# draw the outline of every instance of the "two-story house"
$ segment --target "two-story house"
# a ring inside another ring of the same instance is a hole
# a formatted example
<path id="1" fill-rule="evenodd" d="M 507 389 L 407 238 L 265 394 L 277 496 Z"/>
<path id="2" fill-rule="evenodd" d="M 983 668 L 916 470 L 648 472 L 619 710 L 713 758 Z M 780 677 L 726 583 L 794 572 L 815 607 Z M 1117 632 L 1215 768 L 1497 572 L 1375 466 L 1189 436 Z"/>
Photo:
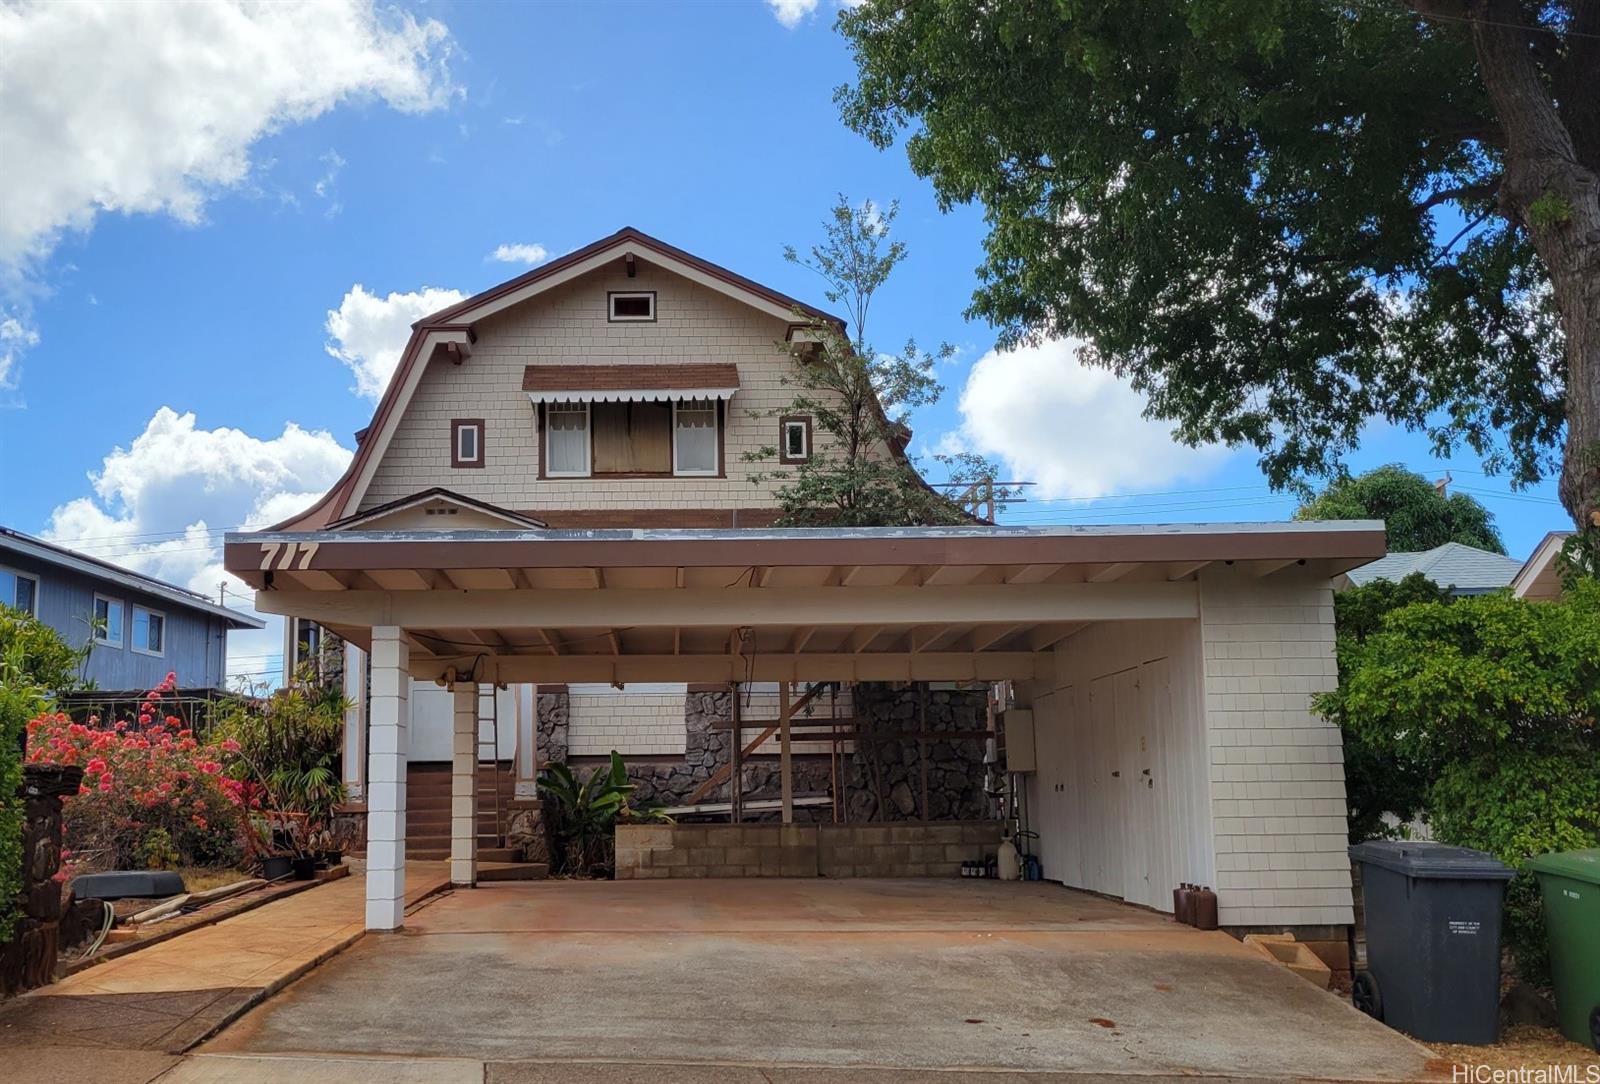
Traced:
<path id="1" fill-rule="evenodd" d="M 313 508 L 267 531 L 229 535 L 224 562 L 256 590 L 258 609 L 320 624 L 362 653 L 345 668 L 355 703 L 346 732 L 348 780 L 366 808 L 368 926 L 391 929 L 403 921 L 404 859 L 420 843 L 450 854 L 453 881 L 474 884 L 488 844 L 504 844 L 494 807 L 530 802 L 538 763 L 623 752 L 648 795 L 689 811 L 678 827 L 618 836 L 618 876 L 946 875 L 999 842 L 991 791 L 1037 836 L 1046 878 L 1168 911 L 1178 881 L 1216 886 L 1224 926 L 1292 928 L 1340 953 L 1352 911 L 1339 731 L 1310 711 L 1309 695 L 1334 683 L 1332 578 L 1384 553 L 1383 525 L 1371 522 L 1032 527 L 772 528 L 778 502 L 743 454 L 767 446 L 788 460 L 812 455 L 825 434 L 791 409 L 796 368 L 808 364 L 808 329 L 837 318 L 635 230 L 625 229 L 419 322 L 347 473 Z M 483 788 L 479 772 L 504 760 L 509 784 Z M 721 828 L 687 823 L 697 813 L 739 821 Z"/>
<path id="2" fill-rule="evenodd" d="M 184 692 L 208 694 L 224 690 L 227 676 L 227 639 L 231 630 L 264 628 L 264 621 L 213 602 L 195 592 L 0 526 L 0 603 L 29 614 L 55 629 L 69 645 L 89 647 L 83 675 L 95 688 L 94 698 L 111 702 L 121 693 L 135 702 L 172 672 Z"/>

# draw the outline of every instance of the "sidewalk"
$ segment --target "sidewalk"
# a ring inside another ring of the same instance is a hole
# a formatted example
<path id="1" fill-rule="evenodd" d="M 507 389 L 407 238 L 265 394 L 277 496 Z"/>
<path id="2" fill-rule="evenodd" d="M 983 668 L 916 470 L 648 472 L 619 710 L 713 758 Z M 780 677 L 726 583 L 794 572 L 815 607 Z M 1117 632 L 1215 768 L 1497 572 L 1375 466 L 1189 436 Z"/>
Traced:
<path id="1" fill-rule="evenodd" d="M 10 1069 L 27 1067 L 29 1049 L 70 1047 L 178 1053 L 201 1041 L 248 1009 L 356 941 L 364 932 L 365 877 L 356 874 L 272 903 L 79 972 L 0 1007 L 0 1079 L 27 1079 L 33 1076 L 11 1076 Z M 408 862 L 407 867 L 408 907 L 449 885 L 447 862 Z"/>

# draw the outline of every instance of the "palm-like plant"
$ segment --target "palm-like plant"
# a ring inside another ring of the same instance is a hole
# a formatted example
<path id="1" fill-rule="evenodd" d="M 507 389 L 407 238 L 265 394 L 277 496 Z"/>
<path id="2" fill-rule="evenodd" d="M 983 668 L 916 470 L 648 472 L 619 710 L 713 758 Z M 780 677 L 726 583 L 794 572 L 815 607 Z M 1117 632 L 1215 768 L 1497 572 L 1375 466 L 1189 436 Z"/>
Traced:
<path id="1" fill-rule="evenodd" d="M 609 765 L 597 766 L 582 780 L 565 763 L 547 764 L 538 778 L 538 790 L 547 803 L 545 810 L 553 840 L 552 855 L 558 859 L 560 872 L 586 876 L 609 871 L 614 864 L 614 835 L 617 822 L 669 820 L 658 805 L 635 806 L 629 799 L 636 786 L 629 782 L 623 758 L 612 750 Z"/>

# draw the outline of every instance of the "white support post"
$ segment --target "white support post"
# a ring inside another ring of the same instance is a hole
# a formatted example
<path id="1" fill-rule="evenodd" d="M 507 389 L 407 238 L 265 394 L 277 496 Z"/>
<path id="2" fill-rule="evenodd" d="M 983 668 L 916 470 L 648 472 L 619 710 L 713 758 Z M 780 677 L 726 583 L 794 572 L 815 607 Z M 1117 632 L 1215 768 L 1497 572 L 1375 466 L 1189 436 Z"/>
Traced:
<path id="1" fill-rule="evenodd" d="M 479 721 L 479 693 L 477 683 L 457 682 L 453 694 L 453 732 L 452 755 L 450 874 L 452 885 L 475 886 L 477 867 L 477 800 Z"/>
<path id="2" fill-rule="evenodd" d="M 519 799 L 537 799 L 536 773 L 537 769 L 537 687 L 529 684 L 513 685 L 516 719 L 514 798 Z"/>
<path id="3" fill-rule="evenodd" d="M 352 644 L 346 643 L 344 650 L 343 693 L 348 703 L 344 716 L 342 769 L 347 802 L 353 804 L 364 803 L 366 798 L 365 782 L 366 738 L 365 725 L 366 693 L 366 652 Z"/>
<path id="4" fill-rule="evenodd" d="M 789 681 L 779 682 L 780 720 L 780 772 L 782 815 L 782 823 L 790 825 L 793 821 L 793 789 L 791 747 L 791 716 L 792 712 Z"/>
<path id="5" fill-rule="evenodd" d="M 366 886 L 366 925 L 369 930 L 395 930 L 403 925 L 405 898 L 406 779 L 409 717 L 409 648 L 398 626 L 377 626 L 372 629 L 372 684 L 367 785 L 369 807 Z"/>

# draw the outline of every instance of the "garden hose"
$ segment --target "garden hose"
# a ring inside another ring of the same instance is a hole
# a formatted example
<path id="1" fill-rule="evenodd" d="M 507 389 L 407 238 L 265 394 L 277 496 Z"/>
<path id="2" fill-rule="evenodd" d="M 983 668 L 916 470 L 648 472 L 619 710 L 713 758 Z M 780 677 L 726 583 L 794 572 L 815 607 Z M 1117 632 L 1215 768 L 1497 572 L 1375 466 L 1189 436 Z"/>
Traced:
<path id="1" fill-rule="evenodd" d="M 84 959 L 91 958 L 103 943 L 115 921 L 115 911 L 111 901 L 101 900 L 105 913 L 104 923 L 99 933 L 84 953 Z"/>

